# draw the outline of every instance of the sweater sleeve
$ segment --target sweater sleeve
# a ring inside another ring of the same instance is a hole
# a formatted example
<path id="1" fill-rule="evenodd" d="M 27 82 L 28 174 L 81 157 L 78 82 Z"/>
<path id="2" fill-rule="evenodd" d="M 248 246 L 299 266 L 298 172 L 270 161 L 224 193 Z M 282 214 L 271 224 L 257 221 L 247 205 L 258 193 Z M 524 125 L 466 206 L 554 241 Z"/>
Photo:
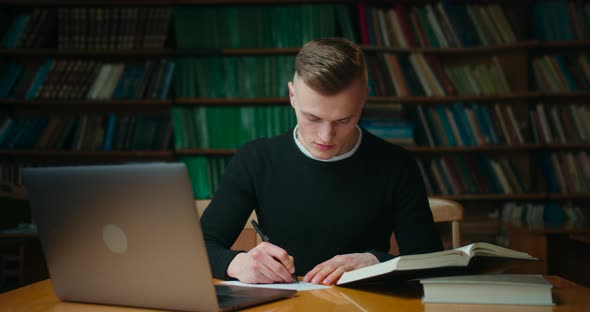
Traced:
<path id="1" fill-rule="evenodd" d="M 227 274 L 227 268 L 236 255 L 242 251 L 229 250 L 242 230 L 256 204 L 251 169 L 245 164 L 252 164 L 251 154 L 246 149 L 247 145 L 234 155 L 226 168 L 217 191 L 211 202 L 205 211 L 201 219 L 201 223 L 213 277 L 221 279 L 231 279 Z"/>
<path id="2" fill-rule="evenodd" d="M 438 251 L 443 249 L 439 234 L 434 224 L 432 213 L 429 207 L 428 198 L 422 178 L 417 167 L 416 161 L 408 154 L 400 165 L 399 180 L 394 192 L 397 205 L 394 211 L 393 218 L 393 228 L 401 255 L 426 253 Z"/>

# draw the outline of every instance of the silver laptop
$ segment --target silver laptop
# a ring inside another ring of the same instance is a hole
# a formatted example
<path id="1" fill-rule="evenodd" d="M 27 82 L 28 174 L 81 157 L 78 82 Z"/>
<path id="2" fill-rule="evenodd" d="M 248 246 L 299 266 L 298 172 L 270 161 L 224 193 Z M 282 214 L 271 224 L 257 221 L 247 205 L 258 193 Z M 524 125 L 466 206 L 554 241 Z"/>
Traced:
<path id="1" fill-rule="evenodd" d="M 58 298 L 68 301 L 192 311 L 229 311 L 293 296 L 296 291 L 245 287 L 214 286 L 189 178 L 186 167 L 179 163 L 144 164 L 29 168 L 24 169 L 24 181 L 46 258 L 52 283 Z"/>

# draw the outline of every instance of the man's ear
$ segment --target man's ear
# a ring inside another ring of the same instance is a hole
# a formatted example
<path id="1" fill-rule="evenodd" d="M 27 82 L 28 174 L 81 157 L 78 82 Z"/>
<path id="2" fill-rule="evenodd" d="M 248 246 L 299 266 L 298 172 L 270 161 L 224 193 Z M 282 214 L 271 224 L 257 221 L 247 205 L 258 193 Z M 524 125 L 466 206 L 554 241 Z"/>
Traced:
<path id="1" fill-rule="evenodd" d="M 294 87 L 293 82 L 289 81 L 288 83 L 289 93 L 289 98 L 291 106 L 293 106 L 293 108 L 295 103 L 294 92 Z"/>

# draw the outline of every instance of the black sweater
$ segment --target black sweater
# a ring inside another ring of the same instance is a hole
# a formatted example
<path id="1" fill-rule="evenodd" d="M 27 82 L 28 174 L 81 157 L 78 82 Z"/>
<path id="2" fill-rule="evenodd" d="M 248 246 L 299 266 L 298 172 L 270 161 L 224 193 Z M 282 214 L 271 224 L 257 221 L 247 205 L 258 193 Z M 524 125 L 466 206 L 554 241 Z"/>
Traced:
<path id="1" fill-rule="evenodd" d="M 249 142 L 239 149 L 227 167 L 218 190 L 202 217 L 201 221 L 213 274 L 215 278 L 228 279 L 227 267 L 239 251 L 228 250 L 243 228 L 251 212 L 255 209 L 261 226 L 272 243 L 283 248 L 295 258 L 296 275 L 304 275 L 316 265 L 337 255 L 360 252 L 372 252 L 381 262 L 393 258 L 388 252 L 391 233 L 395 231 L 401 255 L 438 251 L 442 249 L 441 241 L 434 225 L 424 186 L 415 161 L 406 150 L 382 140 L 364 130 L 361 145 L 351 157 L 336 162 L 321 162 L 305 156 L 296 145 L 292 130 L 280 136 Z"/>

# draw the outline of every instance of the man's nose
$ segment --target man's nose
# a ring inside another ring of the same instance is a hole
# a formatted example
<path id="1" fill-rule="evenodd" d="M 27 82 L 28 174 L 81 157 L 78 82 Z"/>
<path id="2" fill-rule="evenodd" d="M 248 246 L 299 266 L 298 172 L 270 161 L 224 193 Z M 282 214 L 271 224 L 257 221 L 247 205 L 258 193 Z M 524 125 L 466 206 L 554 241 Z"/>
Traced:
<path id="1" fill-rule="evenodd" d="M 334 127 L 331 122 L 326 122 L 326 123 L 321 124 L 319 132 L 319 136 L 322 141 L 326 143 L 330 142 L 331 138 L 333 137 L 335 128 Z"/>

